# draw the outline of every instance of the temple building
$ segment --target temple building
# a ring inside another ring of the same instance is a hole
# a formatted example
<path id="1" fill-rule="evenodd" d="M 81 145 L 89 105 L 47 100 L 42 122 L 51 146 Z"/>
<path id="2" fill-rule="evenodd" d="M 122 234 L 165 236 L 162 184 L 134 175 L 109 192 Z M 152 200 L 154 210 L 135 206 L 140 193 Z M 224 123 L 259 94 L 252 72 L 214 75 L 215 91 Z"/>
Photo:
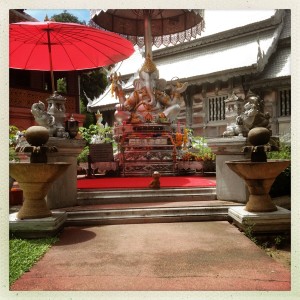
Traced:
<path id="1" fill-rule="evenodd" d="M 182 95 L 181 108 L 177 121 L 192 129 L 195 135 L 200 135 L 208 138 L 222 136 L 227 127 L 225 100 L 234 95 L 244 100 L 249 90 L 259 95 L 265 102 L 264 110 L 270 114 L 270 123 L 273 134 L 282 134 L 290 132 L 291 108 L 291 10 L 274 10 L 274 15 L 267 19 L 239 27 L 195 39 L 191 41 L 153 51 L 153 59 L 159 71 L 159 76 L 171 84 L 179 80 L 188 83 L 188 87 Z M 10 86 L 9 90 L 10 108 L 10 123 L 24 129 L 34 124 L 34 119 L 30 112 L 32 104 L 48 98 L 50 94 L 50 72 L 18 70 L 10 69 Z M 79 72 L 55 72 L 55 79 L 64 78 L 68 91 L 63 96 L 67 97 L 66 106 L 67 117 L 71 113 L 81 124 L 85 116 L 80 114 L 80 101 Z M 115 107 L 119 100 L 108 93 L 94 100 L 90 110 L 95 112 L 99 110 L 108 124 L 113 126 Z M 131 78 L 135 76 L 144 59 L 138 50 L 133 56 L 121 63 L 121 67 L 116 70 L 122 74 L 122 81 L 126 83 Z M 10 23 L 20 21 L 37 21 L 20 9 L 10 11 Z M 129 93 L 133 91 L 133 87 L 128 85 L 123 89 Z"/>
<path id="2" fill-rule="evenodd" d="M 264 101 L 264 111 L 269 113 L 271 127 L 273 134 L 284 134 L 290 132 L 291 97 L 291 10 L 276 10 L 271 18 L 199 38 L 192 41 L 153 51 L 153 60 L 158 68 L 160 77 L 171 83 L 178 79 L 182 82 L 188 82 L 189 86 L 183 95 L 180 113 L 178 117 L 179 122 L 194 130 L 194 134 L 208 137 L 215 137 L 222 136 L 227 127 L 225 104 L 227 99 L 234 95 L 241 99 L 245 99 L 249 91 L 259 95 Z M 124 62 L 117 71 L 121 73 L 124 83 L 137 74 L 138 68 L 142 62 L 141 56 L 138 52 Z M 107 119 L 112 120 L 115 107 L 118 100 L 110 95 L 93 100 L 92 110 L 100 110 Z M 129 86 L 127 92 L 133 91 Z"/>

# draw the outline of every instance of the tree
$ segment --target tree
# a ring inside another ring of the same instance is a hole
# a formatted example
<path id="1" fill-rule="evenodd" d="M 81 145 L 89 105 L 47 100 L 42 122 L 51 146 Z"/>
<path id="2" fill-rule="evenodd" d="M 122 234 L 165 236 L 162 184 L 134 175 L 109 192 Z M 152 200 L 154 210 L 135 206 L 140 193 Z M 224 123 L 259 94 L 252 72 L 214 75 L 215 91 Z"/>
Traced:
<path id="1" fill-rule="evenodd" d="M 57 22 L 74 23 L 83 24 L 81 25 L 86 25 L 86 23 L 83 19 L 83 21 L 81 21 L 75 16 L 65 10 L 64 9 L 63 13 L 58 14 L 51 16 L 50 20 L 51 19 L 55 20 Z"/>
<path id="2" fill-rule="evenodd" d="M 106 75 L 104 73 L 102 68 L 98 68 L 100 69 L 91 70 L 87 72 L 82 72 L 80 77 L 81 79 L 81 86 L 82 96 L 84 96 L 83 91 L 85 92 L 87 96 L 91 99 L 99 97 L 104 91 L 108 83 Z"/>
<path id="3" fill-rule="evenodd" d="M 86 111 L 86 107 L 88 103 L 88 101 L 83 92 L 83 90 L 86 94 L 88 98 L 93 99 L 98 97 L 103 93 L 106 88 L 108 84 L 107 78 L 105 73 L 104 73 L 102 68 L 97 69 L 86 72 L 82 72 L 80 76 L 81 93 L 80 97 L 81 101 L 81 113 L 85 113 L 86 115 L 86 120 L 84 124 L 85 127 L 87 127 L 95 122 L 95 117 L 93 113 L 89 113 Z"/>

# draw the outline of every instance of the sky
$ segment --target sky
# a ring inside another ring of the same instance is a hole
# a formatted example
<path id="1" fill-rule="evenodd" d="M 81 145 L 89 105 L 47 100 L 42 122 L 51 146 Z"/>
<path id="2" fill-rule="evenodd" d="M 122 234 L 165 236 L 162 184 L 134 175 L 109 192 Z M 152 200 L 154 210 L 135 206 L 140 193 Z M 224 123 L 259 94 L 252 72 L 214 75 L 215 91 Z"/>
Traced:
<path id="1" fill-rule="evenodd" d="M 62 13 L 65 10 L 61 9 L 50 10 L 46 9 L 33 9 L 35 10 L 30 9 L 26 9 L 25 12 L 40 21 L 44 21 L 46 14 L 49 18 L 54 15 Z M 77 9 L 71 10 L 73 9 L 69 9 L 66 11 L 77 17 L 81 21 L 85 20 L 87 24 L 90 18 L 90 14 L 88 9 Z"/>
<path id="2" fill-rule="evenodd" d="M 216 33 L 222 31 L 241 26 L 268 18 L 274 14 L 274 10 L 254 10 L 249 9 L 245 10 L 205 10 L 205 31 L 201 34 L 204 36 Z M 50 10 L 46 9 L 26 9 L 26 13 L 39 20 L 39 21 L 43 21 L 46 15 L 50 18 L 52 16 L 55 14 L 59 14 L 63 12 L 63 9 Z M 90 18 L 90 14 L 88 9 L 68 9 L 67 11 L 77 17 L 80 21 L 85 20 L 87 24 Z"/>

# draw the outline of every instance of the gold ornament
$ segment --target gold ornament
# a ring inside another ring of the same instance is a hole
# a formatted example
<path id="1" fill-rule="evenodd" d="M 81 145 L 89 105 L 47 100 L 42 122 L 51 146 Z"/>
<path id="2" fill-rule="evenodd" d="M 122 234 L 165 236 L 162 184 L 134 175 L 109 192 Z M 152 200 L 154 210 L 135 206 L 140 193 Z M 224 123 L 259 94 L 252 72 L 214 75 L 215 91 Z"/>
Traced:
<path id="1" fill-rule="evenodd" d="M 151 59 L 149 54 L 148 54 L 142 67 L 141 66 L 141 71 L 143 71 L 147 73 L 152 73 L 156 71 L 157 71 L 156 65 L 155 64 Z"/>

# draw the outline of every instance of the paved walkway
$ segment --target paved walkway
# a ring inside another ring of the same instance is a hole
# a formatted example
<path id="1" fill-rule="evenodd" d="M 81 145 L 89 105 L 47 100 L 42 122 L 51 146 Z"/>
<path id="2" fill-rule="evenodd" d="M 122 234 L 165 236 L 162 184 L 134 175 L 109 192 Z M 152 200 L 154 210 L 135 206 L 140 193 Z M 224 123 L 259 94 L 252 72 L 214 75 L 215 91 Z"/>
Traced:
<path id="1" fill-rule="evenodd" d="M 270 257 L 228 222 L 220 221 L 215 222 L 156 223 L 142 224 L 114 225 L 90 227 L 66 227 L 60 236 L 60 239 L 30 271 L 26 273 L 12 286 L 11 290 L 18 291 L 221 291 L 290 291 L 290 270 L 284 267 Z"/>

